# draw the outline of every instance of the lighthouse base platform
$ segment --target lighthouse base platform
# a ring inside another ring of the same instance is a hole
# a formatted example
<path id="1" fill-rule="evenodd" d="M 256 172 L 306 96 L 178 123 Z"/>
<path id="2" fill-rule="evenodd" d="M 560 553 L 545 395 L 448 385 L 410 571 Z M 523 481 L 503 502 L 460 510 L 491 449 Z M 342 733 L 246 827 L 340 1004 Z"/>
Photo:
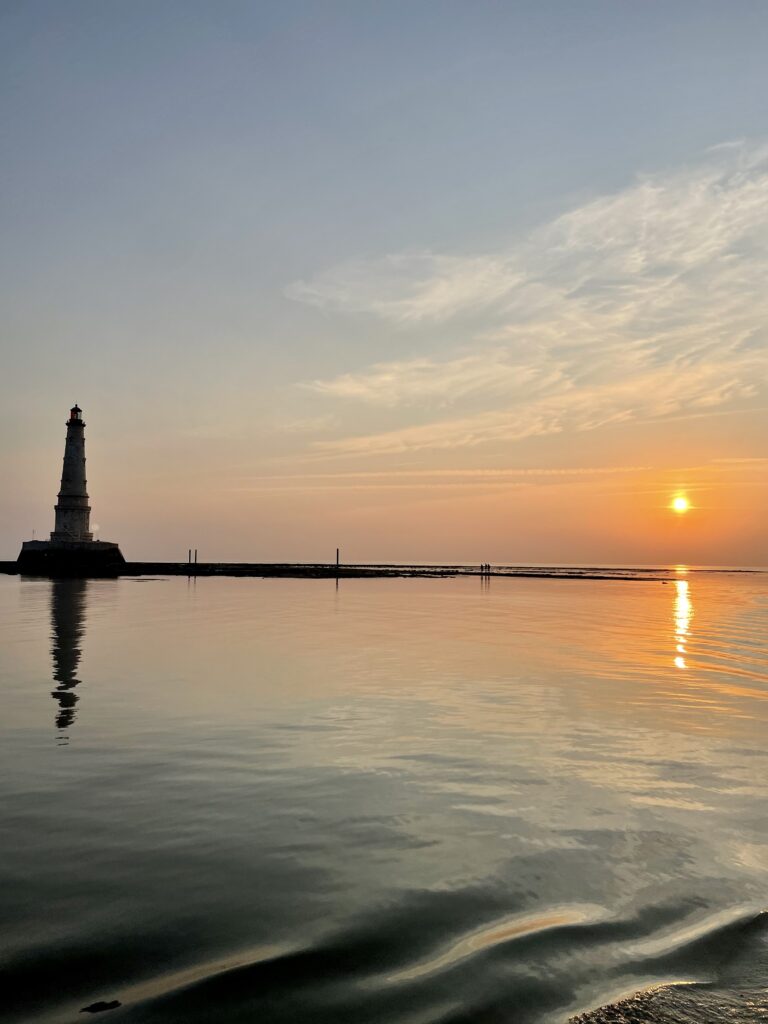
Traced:
<path id="1" fill-rule="evenodd" d="M 18 572 L 24 575 L 56 577 L 106 577 L 119 575 L 126 563 L 117 543 L 102 541 L 41 541 L 33 540 L 24 542 L 16 563 Z"/>

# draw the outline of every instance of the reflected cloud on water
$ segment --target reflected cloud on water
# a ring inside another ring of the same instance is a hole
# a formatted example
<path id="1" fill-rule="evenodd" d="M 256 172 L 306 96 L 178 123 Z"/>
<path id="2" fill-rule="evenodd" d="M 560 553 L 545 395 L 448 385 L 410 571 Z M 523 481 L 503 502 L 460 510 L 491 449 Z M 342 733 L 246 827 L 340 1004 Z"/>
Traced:
<path id="1" fill-rule="evenodd" d="M 88 581 L 84 579 L 58 579 L 51 582 L 51 646 L 53 682 L 57 684 L 51 695 L 59 705 L 55 721 L 63 742 L 69 741 L 66 732 L 76 719 L 78 696 L 75 691 L 80 682 L 78 671 L 81 655 L 81 644 L 85 629 L 85 621 Z"/>

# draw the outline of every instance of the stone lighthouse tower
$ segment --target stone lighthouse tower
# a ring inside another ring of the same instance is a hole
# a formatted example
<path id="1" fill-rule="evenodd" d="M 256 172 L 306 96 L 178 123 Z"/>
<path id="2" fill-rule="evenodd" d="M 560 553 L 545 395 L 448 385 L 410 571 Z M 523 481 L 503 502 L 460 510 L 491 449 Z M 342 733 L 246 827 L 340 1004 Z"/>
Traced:
<path id="1" fill-rule="evenodd" d="M 28 541 L 24 543 L 16 564 L 21 573 L 33 575 L 68 576 L 98 576 L 118 574 L 125 561 L 116 542 L 94 541 L 90 526 L 90 509 L 85 472 L 85 452 L 84 423 L 81 409 L 76 404 L 70 411 L 67 427 L 61 483 L 55 510 L 55 525 L 48 541 Z"/>
<path id="2" fill-rule="evenodd" d="M 70 411 L 70 416 L 68 421 L 60 491 L 55 509 L 55 527 L 51 535 L 51 541 L 92 541 L 92 534 L 89 529 L 90 509 L 86 487 L 84 422 L 82 418 L 82 411 L 76 404 Z"/>

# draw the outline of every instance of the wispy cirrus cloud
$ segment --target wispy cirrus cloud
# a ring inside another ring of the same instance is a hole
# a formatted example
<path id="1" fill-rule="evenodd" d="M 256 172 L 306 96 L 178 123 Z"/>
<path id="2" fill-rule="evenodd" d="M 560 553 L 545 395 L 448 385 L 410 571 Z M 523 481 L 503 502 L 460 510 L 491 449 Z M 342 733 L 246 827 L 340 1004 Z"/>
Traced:
<path id="1" fill-rule="evenodd" d="M 550 388 L 557 383 L 558 371 L 556 366 L 547 368 L 533 364 L 520 364 L 503 345 L 483 347 L 481 351 L 464 354 L 442 362 L 427 357 L 377 364 L 363 374 L 344 374 L 329 381 L 317 380 L 303 385 L 316 392 L 342 398 L 354 399 L 385 406 L 394 406 L 431 400 L 437 404 L 477 395 L 508 398 L 517 392 L 521 395 Z"/>
<path id="2" fill-rule="evenodd" d="M 309 281 L 295 282 L 286 289 L 286 296 L 310 305 L 349 312 L 372 313 L 393 321 L 408 322 L 443 320 L 468 308 L 484 305 L 507 294 L 516 277 L 523 283 L 522 271 L 515 271 L 508 257 L 458 257 L 425 251 L 418 253 L 391 254 L 372 262 L 350 262 L 328 271 Z"/>
<path id="3" fill-rule="evenodd" d="M 397 324 L 418 323 L 427 333 L 454 316 L 471 311 L 478 326 L 462 350 L 375 363 L 366 370 L 304 384 L 319 395 L 400 413 L 398 425 L 366 434 L 316 443 L 327 454 L 383 454 L 476 445 L 706 410 L 749 398 L 765 381 L 768 369 L 768 150 L 729 144 L 710 154 L 704 163 L 672 173 L 644 177 L 625 190 L 574 209 L 500 252 L 465 257 L 423 253 L 345 265 L 289 290 L 293 298 L 345 312 L 366 312 Z"/>
<path id="4" fill-rule="evenodd" d="M 317 443 L 316 447 L 327 454 L 373 455 L 402 454 L 430 449 L 448 449 L 477 446 L 482 443 L 519 441 L 529 437 L 556 434 L 568 429 L 583 431 L 636 419 L 666 417 L 685 411 L 709 409 L 732 398 L 745 397 L 752 393 L 752 385 L 732 379 L 720 380 L 722 367 L 707 367 L 687 376 L 684 386 L 675 369 L 664 368 L 633 377 L 629 380 L 581 388 L 558 389 L 557 393 L 534 400 L 522 400 L 509 408 L 444 419 L 363 436 Z"/>

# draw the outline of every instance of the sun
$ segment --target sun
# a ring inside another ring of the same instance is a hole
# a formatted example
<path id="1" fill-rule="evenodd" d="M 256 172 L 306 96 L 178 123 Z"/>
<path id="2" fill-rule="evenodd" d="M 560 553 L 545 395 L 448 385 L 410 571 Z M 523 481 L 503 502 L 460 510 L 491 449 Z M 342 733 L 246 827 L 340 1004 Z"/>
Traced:
<path id="1" fill-rule="evenodd" d="M 686 513 L 690 508 L 690 504 L 687 498 L 683 496 L 676 496 L 672 501 L 670 506 L 676 513 L 681 514 Z"/>

